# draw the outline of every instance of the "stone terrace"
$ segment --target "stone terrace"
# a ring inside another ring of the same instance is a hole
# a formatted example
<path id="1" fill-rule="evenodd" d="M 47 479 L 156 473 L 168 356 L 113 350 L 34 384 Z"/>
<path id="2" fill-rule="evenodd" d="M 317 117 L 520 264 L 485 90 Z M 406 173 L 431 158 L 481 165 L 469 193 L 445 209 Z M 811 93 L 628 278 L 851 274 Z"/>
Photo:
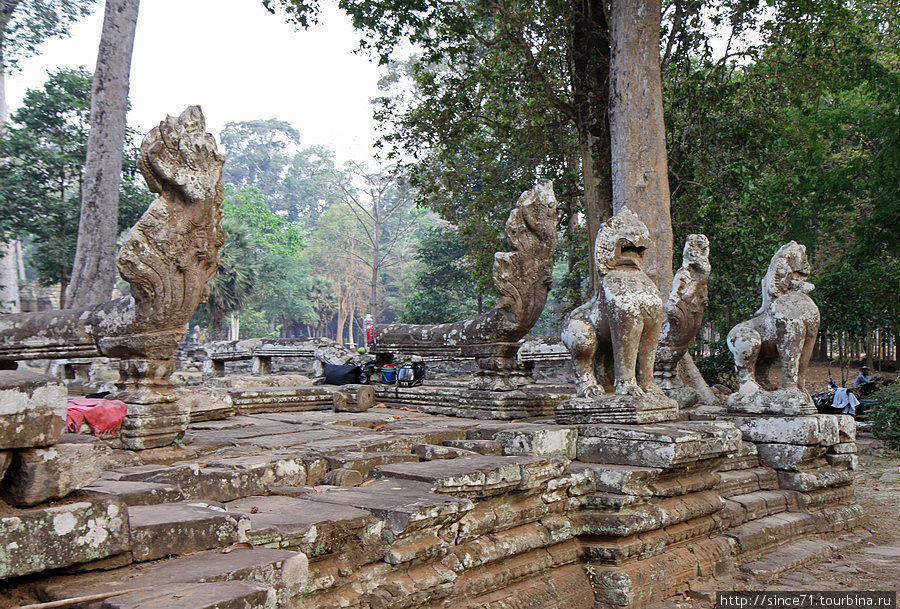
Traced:
<path id="1" fill-rule="evenodd" d="M 732 422 L 684 421 L 641 426 L 502 423 L 430 415 L 409 409 L 373 408 L 359 414 L 322 411 L 258 413 L 190 424 L 183 446 L 133 452 L 116 450 L 101 477 L 63 500 L 30 508 L 2 508 L 0 529 L 5 539 L 27 529 L 29 561 L 7 548 L 3 577 L 42 602 L 140 587 L 145 589 L 81 607 L 104 609 L 393 608 L 512 609 L 638 607 L 667 596 L 699 578 L 738 569 L 777 573 L 821 556 L 830 546 L 808 542 L 826 533 L 832 541 L 862 520 L 846 476 L 835 474 L 806 493 L 797 473 L 786 476 L 760 463 L 775 458 L 756 449 L 754 430 L 740 431 Z M 51 543 L 68 532 L 61 519 L 76 505 L 88 520 L 127 510 L 127 525 L 107 534 L 89 555 L 78 551 L 80 541 Z M 851 432 L 835 427 L 815 457 L 815 469 L 850 467 Z M 825 443 L 835 458 L 824 463 Z"/>

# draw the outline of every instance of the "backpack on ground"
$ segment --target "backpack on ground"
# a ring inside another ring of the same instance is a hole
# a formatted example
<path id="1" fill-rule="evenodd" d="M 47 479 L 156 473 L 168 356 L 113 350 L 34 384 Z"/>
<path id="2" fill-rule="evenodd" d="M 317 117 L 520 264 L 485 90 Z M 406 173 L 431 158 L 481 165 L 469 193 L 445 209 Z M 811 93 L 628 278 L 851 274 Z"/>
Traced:
<path id="1" fill-rule="evenodd" d="M 425 364 L 422 362 L 404 362 L 397 370 L 397 387 L 410 387 L 422 384 L 425 374 Z"/>

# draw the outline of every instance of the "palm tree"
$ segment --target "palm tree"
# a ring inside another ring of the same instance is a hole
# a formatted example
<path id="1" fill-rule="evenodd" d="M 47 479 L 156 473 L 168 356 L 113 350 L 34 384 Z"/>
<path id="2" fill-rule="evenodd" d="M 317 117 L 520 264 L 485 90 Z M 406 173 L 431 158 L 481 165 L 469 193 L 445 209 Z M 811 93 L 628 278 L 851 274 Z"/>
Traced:
<path id="1" fill-rule="evenodd" d="M 261 266 L 257 250 L 249 231 L 246 226 L 234 219 L 227 218 L 221 223 L 227 237 L 225 242 L 219 251 L 219 263 L 217 272 L 208 283 L 210 294 L 204 306 L 210 321 L 209 326 L 211 331 L 215 332 L 219 330 L 221 323 L 228 314 L 238 311 L 247 303 L 253 294 L 256 282 Z"/>

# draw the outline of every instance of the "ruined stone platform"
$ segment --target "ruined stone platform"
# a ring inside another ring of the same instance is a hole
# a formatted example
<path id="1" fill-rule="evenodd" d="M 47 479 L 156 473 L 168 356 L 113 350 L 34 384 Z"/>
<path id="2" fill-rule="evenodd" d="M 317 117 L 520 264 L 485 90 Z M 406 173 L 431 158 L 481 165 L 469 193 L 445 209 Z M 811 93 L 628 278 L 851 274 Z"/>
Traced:
<path id="1" fill-rule="evenodd" d="M 212 607 L 327 609 L 342 607 L 480 607 L 511 609 L 638 607 L 676 592 L 685 583 L 714 572 L 760 569 L 760 560 L 791 545 L 839 536 L 862 520 L 849 486 L 842 482 L 804 491 L 787 488 L 801 471 L 765 468 L 769 427 L 759 421 L 677 421 L 646 425 L 558 425 L 550 423 L 502 422 L 428 414 L 414 408 L 377 408 L 355 413 L 322 410 L 254 413 L 191 423 L 181 447 L 114 452 L 102 476 L 66 501 L 26 508 L 3 507 L 0 517 L 4 549 L 20 537 L 35 540 L 4 556 L 4 578 L 20 576 L 42 602 L 129 588 L 150 587 L 87 607 L 198 609 Z M 812 456 L 818 469 L 827 455 L 852 455 L 853 442 L 843 421 L 816 418 L 796 424 L 771 444 L 805 446 L 814 440 L 828 445 L 825 456 Z M 57 529 L 61 513 L 67 524 L 63 536 Z"/>

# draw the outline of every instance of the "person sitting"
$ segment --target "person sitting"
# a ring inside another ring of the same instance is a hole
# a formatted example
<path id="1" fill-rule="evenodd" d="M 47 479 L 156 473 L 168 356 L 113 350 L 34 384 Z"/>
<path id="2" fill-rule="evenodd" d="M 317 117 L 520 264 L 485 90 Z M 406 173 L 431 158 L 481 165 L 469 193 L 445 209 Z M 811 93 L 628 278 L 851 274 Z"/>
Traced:
<path id="1" fill-rule="evenodd" d="M 870 369 L 866 366 L 862 366 L 859 374 L 856 378 L 854 385 L 854 389 L 858 390 L 862 396 L 868 395 L 877 389 L 875 382 L 874 377 L 870 376 Z"/>

